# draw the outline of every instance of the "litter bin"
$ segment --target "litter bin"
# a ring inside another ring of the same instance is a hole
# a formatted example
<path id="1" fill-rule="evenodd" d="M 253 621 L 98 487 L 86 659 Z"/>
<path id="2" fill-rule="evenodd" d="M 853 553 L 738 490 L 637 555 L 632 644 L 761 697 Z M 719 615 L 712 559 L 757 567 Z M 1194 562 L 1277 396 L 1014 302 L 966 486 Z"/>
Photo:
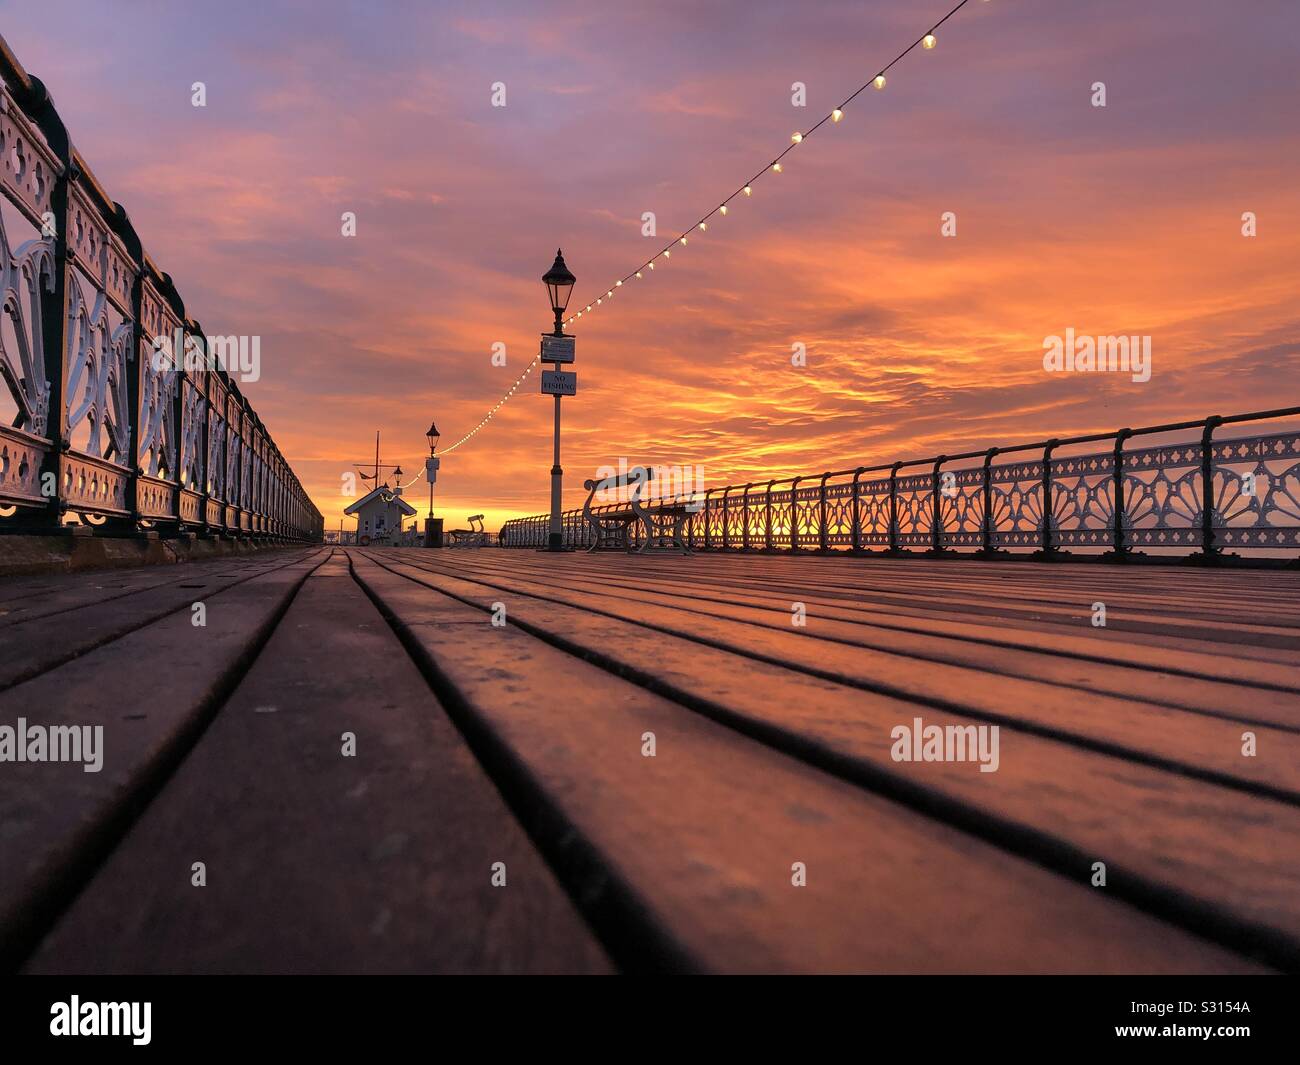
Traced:
<path id="1" fill-rule="evenodd" d="M 443 518 L 426 518 L 425 524 L 424 547 L 429 548 L 440 548 L 444 547 L 443 538 Z"/>

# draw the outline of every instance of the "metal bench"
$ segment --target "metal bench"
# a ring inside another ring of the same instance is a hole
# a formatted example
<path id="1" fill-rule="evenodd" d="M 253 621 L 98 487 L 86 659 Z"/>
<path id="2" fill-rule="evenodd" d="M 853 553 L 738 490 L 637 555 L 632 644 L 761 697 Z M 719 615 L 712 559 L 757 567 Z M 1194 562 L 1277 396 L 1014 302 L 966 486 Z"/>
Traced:
<path id="1" fill-rule="evenodd" d="M 653 469 L 636 466 L 623 475 L 615 474 L 599 480 L 589 479 L 583 483 L 589 494 L 583 508 L 583 515 L 593 533 L 592 542 L 587 551 L 618 549 L 641 552 L 660 549 L 675 550 L 685 555 L 690 549 L 681 533 L 692 512 L 686 503 L 674 502 L 647 506 L 641 495 L 652 477 Z M 626 503 L 613 509 L 591 509 L 596 493 L 630 486 L 632 490 Z M 640 524 L 642 533 L 639 544 L 634 543 L 631 536 L 632 526 Z"/>
<path id="2" fill-rule="evenodd" d="M 483 526 L 483 514 L 468 516 L 469 529 L 450 530 L 451 548 L 475 548 L 486 546 L 488 542 L 488 535 Z"/>

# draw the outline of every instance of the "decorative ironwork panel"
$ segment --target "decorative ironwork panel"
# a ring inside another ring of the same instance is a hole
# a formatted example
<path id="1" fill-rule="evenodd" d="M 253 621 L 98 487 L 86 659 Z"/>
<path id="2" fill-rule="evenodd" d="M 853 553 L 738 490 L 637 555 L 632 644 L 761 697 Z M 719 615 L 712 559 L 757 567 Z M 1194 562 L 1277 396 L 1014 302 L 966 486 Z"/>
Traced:
<path id="1" fill-rule="evenodd" d="M 1226 547 L 1285 548 L 1300 546 L 1300 433 L 1281 434 L 1216 441 L 1211 448 L 1214 494 L 1213 530 L 1217 541 Z"/>
<path id="2" fill-rule="evenodd" d="M 826 488 L 826 541 L 829 546 L 851 547 L 853 542 L 852 536 L 853 528 L 853 485 L 850 483 L 828 484 Z"/>
<path id="3" fill-rule="evenodd" d="M 773 547 L 790 548 L 792 541 L 791 533 L 792 523 L 792 509 L 791 490 L 789 488 L 782 490 L 774 490 L 770 494 L 765 492 L 765 512 L 770 515 L 771 543 Z"/>
<path id="4" fill-rule="evenodd" d="M 33 237 L 12 250 L 0 210 L 0 283 L 3 301 L 0 320 L 0 378 L 12 405 L 11 424 L 38 437 L 49 437 L 48 423 L 50 388 L 46 372 L 43 322 L 47 300 L 55 289 L 54 242 L 50 237 Z"/>
<path id="5" fill-rule="evenodd" d="M 139 515 L 144 518 L 154 520 L 175 519 L 178 515 L 178 488 L 173 483 L 141 475 L 136 481 L 136 508 Z"/>
<path id="6" fill-rule="evenodd" d="M 183 337 L 180 319 L 163 300 L 147 277 L 142 284 L 140 359 L 141 368 L 139 429 L 137 455 L 137 464 L 147 477 L 173 481 L 178 479 L 177 436 L 175 401 L 180 379 L 178 371 L 185 352 L 175 350 L 177 337 Z"/>
<path id="7" fill-rule="evenodd" d="M 1041 460 L 1028 460 L 990 466 L 989 472 L 990 484 L 990 517 L 992 533 L 991 542 L 996 547 L 1038 547 L 1042 546 L 1043 511 L 1042 488 L 1043 464 Z"/>
<path id="8" fill-rule="evenodd" d="M 42 494 L 38 476 L 51 447 L 49 443 L 18 430 L 0 426 L 0 507 L 22 506 L 45 506 L 50 501 Z"/>
<path id="9" fill-rule="evenodd" d="M 0 182 L 7 196 L 39 230 L 47 216 L 52 217 L 51 199 L 55 184 L 64 174 L 64 166 L 46 144 L 42 135 L 24 114 L 6 87 L 0 85 Z"/>
<path id="10" fill-rule="evenodd" d="M 60 497 L 67 508 L 96 514 L 127 515 L 128 511 L 126 493 L 128 475 L 126 470 L 108 461 L 84 455 L 74 451 L 67 451 L 60 456 Z"/>
<path id="11" fill-rule="evenodd" d="M 181 521 L 189 525 L 198 526 L 203 520 L 203 500 L 201 494 L 182 488 L 179 493 L 179 514 Z"/>
<path id="12" fill-rule="evenodd" d="M 203 433 L 207 412 L 207 402 L 202 390 L 194 385 L 187 377 L 182 382 L 181 435 L 179 481 L 182 487 L 202 492 L 204 485 L 205 456 L 203 446 Z"/>
<path id="13" fill-rule="evenodd" d="M 943 470 L 940 477 L 941 529 L 940 546 L 944 549 L 978 547 L 983 545 L 985 507 L 984 490 L 984 469 Z"/>
<path id="14" fill-rule="evenodd" d="M 928 473 L 897 478 L 896 492 L 897 541 L 900 546 L 931 547 L 933 543 L 933 477 Z"/>

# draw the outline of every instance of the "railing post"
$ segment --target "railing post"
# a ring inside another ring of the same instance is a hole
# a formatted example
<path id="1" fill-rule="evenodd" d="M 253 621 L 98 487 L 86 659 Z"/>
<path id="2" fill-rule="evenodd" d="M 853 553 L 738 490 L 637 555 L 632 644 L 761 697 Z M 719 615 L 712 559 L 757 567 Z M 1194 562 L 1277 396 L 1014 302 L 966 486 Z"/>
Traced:
<path id="1" fill-rule="evenodd" d="M 711 547 L 711 496 L 715 489 L 706 489 L 704 511 L 705 518 L 704 525 L 704 549 L 708 551 Z"/>
<path id="2" fill-rule="evenodd" d="M 730 546 L 729 515 L 729 506 L 728 499 L 731 486 L 724 487 L 723 504 L 723 530 L 722 528 L 723 540 L 722 547 L 724 551 L 729 550 Z"/>
<path id="3" fill-rule="evenodd" d="M 983 469 L 983 507 L 984 515 L 982 533 L 982 553 L 988 555 L 993 554 L 993 517 L 991 475 L 991 464 L 993 459 L 999 452 L 999 448 L 993 447 L 986 452 Z"/>
<path id="4" fill-rule="evenodd" d="M 897 512 L 897 474 L 902 462 L 895 462 L 891 468 L 890 477 L 889 500 L 889 515 L 888 550 L 890 554 L 898 553 L 897 532 L 898 521 Z"/>
<path id="5" fill-rule="evenodd" d="M 852 518 L 851 539 L 852 551 L 857 552 L 861 550 L 861 521 L 859 487 L 859 479 L 866 468 L 858 467 L 855 471 L 852 486 Z"/>
<path id="6" fill-rule="evenodd" d="M 63 454 L 71 445 L 68 435 L 66 354 L 70 329 L 68 316 L 70 253 L 69 246 L 71 185 L 74 180 L 72 150 L 66 131 L 47 93 L 42 91 L 40 101 L 21 101 L 23 116 L 39 127 L 62 169 L 52 182 L 48 207 L 55 220 L 52 263 L 53 289 L 46 289 L 40 280 L 37 287 L 43 290 L 41 332 L 43 351 L 32 351 L 32 359 L 44 359 L 47 403 L 44 436 L 51 442 L 42 474 L 53 473 L 56 491 L 49 499 L 48 509 L 41 513 L 36 523 L 56 529 L 61 528 L 66 503 L 63 473 Z M 29 106 L 37 113 L 28 114 Z"/>
<path id="7" fill-rule="evenodd" d="M 772 536 L 773 530 L 772 524 L 771 493 L 775 480 L 769 480 L 766 490 L 765 503 L 765 550 L 771 551 L 773 548 Z"/>
<path id="8" fill-rule="evenodd" d="M 823 474 L 820 485 L 819 504 L 819 529 L 820 551 L 824 553 L 829 550 L 827 521 L 827 505 L 826 482 L 830 475 L 829 471 Z"/>
<path id="9" fill-rule="evenodd" d="M 1056 548 L 1051 525 L 1053 508 L 1051 478 L 1051 455 L 1060 442 L 1056 437 L 1045 443 L 1042 462 L 1043 466 L 1041 482 L 1042 498 L 1042 538 L 1041 549 L 1045 558 L 1053 558 Z"/>
<path id="10" fill-rule="evenodd" d="M 743 535 L 742 539 L 743 549 L 746 553 L 749 549 L 749 528 L 748 495 L 753 483 L 748 483 L 745 487 L 742 499 L 742 509 Z"/>
<path id="11" fill-rule="evenodd" d="M 790 548 L 792 555 L 798 552 L 798 510 L 797 491 L 799 483 L 804 478 L 801 476 L 794 478 L 790 491 Z"/>
<path id="12" fill-rule="evenodd" d="M 43 303 L 43 336 L 45 351 L 48 402 L 46 435 L 51 441 L 48 472 L 55 474 L 56 490 L 50 501 L 49 524 L 57 528 L 61 527 L 66 509 L 65 483 L 63 473 L 64 453 L 71 448 L 67 420 L 67 345 L 71 326 L 68 320 L 68 272 L 71 267 L 68 243 L 70 188 L 73 180 L 71 159 L 66 157 L 64 171 L 51 192 L 51 210 L 57 220 L 54 260 L 55 289 Z"/>
<path id="13" fill-rule="evenodd" d="M 943 552 L 942 529 L 941 488 L 941 466 L 947 459 L 946 455 L 940 455 L 935 462 L 932 473 L 932 553 L 937 554 Z"/>
<path id="14" fill-rule="evenodd" d="M 1124 498 L 1123 443 L 1133 433 L 1129 427 L 1118 431 L 1113 452 L 1114 502 L 1113 530 L 1114 542 L 1114 552 L 1120 560 L 1128 557 L 1128 546 L 1125 542 L 1123 522 L 1125 505 Z"/>
<path id="15" fill-rule="evenodd" d="M 127 248 L 134 274 L 129 300 L 132 326 L 125 368 L 127 372 L 127 402 L 128 408 L 127 451 L 120 461 L 126 467 L 123 501 L 130 515 L 123 524 L 124 530 L 133 533 L 141 532 L 140 477 L 143 473 L 142 438 L 142 405 L 143 383 L 147 370 L 146 362 L 153 354 L 142 351 L 143 338 L 142 309 L 146 269 L 142 249 L 137 241 L 128 240 L 120 224 L 126 217 L 121 205 L 115 205 L 119 213 L 116 219 L 105 218 L 109 231 L 115 233 Z M 179 488 L 176 505 L 179 510 Z M 172 356 L 179 360 L 183 353 Z"/>
<path id="16" fill-rule="evenodd" d="M 1213 433 L 1223 420 L 1221 416 L 1216 415 L 1207 418 L 1201 439 L 1202 457 L 1202 551 L 1207 559 L 1220 557 L 1221 550 L 1215 543 L 1214 525 L 1215 509 L 1213 474 Z"/>

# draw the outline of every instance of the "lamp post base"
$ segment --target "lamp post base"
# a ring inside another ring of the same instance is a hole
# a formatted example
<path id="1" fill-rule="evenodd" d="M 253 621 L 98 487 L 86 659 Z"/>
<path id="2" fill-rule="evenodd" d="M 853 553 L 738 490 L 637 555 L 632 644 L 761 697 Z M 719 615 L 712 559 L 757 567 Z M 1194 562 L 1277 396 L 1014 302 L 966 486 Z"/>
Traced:
<path id="1" fill-rule="evenodd" d="M 443 548 L 443 518 L 430 518 L 425 519 L 424 538 L 423 547 L 428 548 Z"/>

